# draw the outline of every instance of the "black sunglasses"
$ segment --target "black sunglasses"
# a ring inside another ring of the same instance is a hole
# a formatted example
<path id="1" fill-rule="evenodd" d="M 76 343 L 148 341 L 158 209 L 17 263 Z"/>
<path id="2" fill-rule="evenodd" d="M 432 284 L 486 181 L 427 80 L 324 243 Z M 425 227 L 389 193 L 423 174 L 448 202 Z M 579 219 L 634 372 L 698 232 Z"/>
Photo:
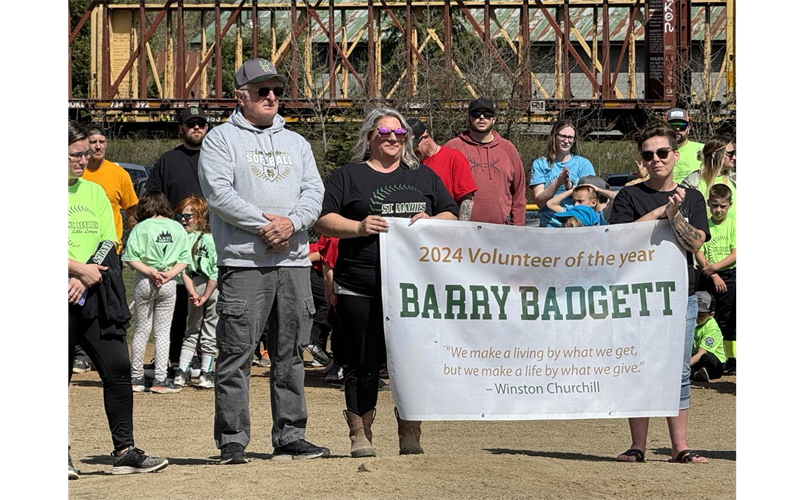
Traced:
<path id="1" fill-rule="evenodd" d="M 676 130 L 683 131 L 687 129 L 689 124 L 687 123 L 670 123 L 669 125 L 671 129 Z"/>
<path id="2" fill-rule="evenodd" d="M 203 129 L 207 124 L 207 122 L 200 120 L 194 120 L 186 122 L 185 121 L 185 125 L 188 129 L 192 129 L 196 127 Z"/>
<path id="3" fill-rule="evenodd" d="M 281 97 L 284 92 L 284 88 L 280 86 L 275 87 L 262 87 L 257 90 L 257 94 L 261 97 L 267 97 L 272 90 L 276 97 Z"/>
<path id="4" fill-rule="evenodd" d="M 181 213 L 179 214 L 175 214 L 175 219 L 180 222 L 184 220 L 185 221 L 189 221 L 193 216 L 193 214 L 185 214 Z"/>
<path id="5" fill-rule="evenodd" d="M 730 151 L 725 151 L 725 155 L 731 158 L 734 158 L 736 154 L 736 149 L 734 149 Z"/>
<path id="6" fill-rule="evenodd" d="M 648 162 L 653 160 L 655 153 L 659 159 L 666 159 L 673 150 L 673 148 L 668 148 L 661 148 L 655 151 L 650 151 L 646 150 L 641 152 L 641 157 L 644 161 Z"/>
<path id="7" fill-rule="evenodd" d="M 491 111 L 474 111 L 469 114 L 473 118 L 479 118 L 482 116 L 487 119 L 491 118 L 495 116 L 495 113 Z"/>

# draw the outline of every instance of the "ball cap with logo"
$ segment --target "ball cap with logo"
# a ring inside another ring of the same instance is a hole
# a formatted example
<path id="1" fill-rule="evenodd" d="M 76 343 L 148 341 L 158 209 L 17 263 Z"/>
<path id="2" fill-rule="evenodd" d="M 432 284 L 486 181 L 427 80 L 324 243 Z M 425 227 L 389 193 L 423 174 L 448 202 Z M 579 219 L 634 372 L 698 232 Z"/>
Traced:
<path id="1" fill-rule="evenodd" d="M 687 111 L 683 109 L 679 108 L 671 108 L 666 114 L 666 122 L 689 122 L 689 115 Z"/>
<path id="2" fill-rule="evenodd" d="M 598 189 L 610 190 L 609 184 L 605 180 L 600 177 L 592 175 L 587 175 L 589 176 L 584 176 L 579 179 L 576 188 L 585 185 L 590 185 Z"/>
<path id="3" fill-rule="evenodd" d="M 203 110 L 197 106 L 190 106 L 182 110 L 180 117 L 183 124 L 192 119 L 196 119 L 203 120 L 206 124 L 207 119 L 205 114 Z"/>
<path id="4" fill-rule="evenodd" d="M 698 312 L 701 313 L 709 313 L 714 311 L 715 303 L 714 305 L 715 300 L 712 295 L 708 292 L 704 291 L 697 291 L 696 294 L 697 298 Z"/>
<path id="5" fill-rule="evenodd" d="M 247 60 L 236 72 L 234 78 L 235 88 L 238 89 L 249 83 L 255 83 L 264 81 L 275 77 L 283 84 L 287 82 L 287 77 L 278 74 L 275 66 L 268 60 L 261 58 Z"/>

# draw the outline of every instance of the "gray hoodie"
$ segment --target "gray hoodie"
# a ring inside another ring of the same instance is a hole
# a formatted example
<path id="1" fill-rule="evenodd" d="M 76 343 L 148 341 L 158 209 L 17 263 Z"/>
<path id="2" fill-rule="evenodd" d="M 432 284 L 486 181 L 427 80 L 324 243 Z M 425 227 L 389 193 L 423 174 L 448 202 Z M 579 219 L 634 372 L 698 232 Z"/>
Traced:
<path id="1" fill-rule="evenodd" d="M 284 128 L 285 120 L 277 114 L 271 127 L 261 130 L 247 121 L 238 107 L 225 123 L 212 129 L 204 139 L 199 159 L 198 170 L 201 188 L 210 209 L 210 223 L 218 257 L 218 265 L 241 267 L 272 267 L 276 266 L 307 267 L 311 265 L 308 257 L 308 228 L 315 223 L 321 211 L 324 189 L 309 143 L 300 135 Z M 290 239 L 290 247 L 283 253 L 272 253 L 257 232 L 269 222 L 262 216 L 262 212 L 288 217 L 293 224 L 295 232 Z"/>

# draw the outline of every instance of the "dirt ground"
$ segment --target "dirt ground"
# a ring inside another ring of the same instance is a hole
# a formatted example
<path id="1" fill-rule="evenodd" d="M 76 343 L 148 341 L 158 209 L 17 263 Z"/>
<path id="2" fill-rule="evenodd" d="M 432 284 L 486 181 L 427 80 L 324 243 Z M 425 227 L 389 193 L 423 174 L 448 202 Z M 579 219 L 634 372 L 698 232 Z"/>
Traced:
<path id="1" fill-rule="evenodd" d="M 69 433 L 74 465 L 82 472 L 79 480 L 69 482 L 69 499 L 282 499 L 518 499 L 734 499 L 736 495 L 736 377 L 725 377 L 712 383 L 693 383 L 688 439 L 690 445 L 710 459 L 709 465 L 669 464 L 670 444 L 664 418 L 651 418 L 646 463 L 628 464 L 615 462 L 614 457 L 629 446 L 628 426 L 624 419 L 490 422 L 424 422 L 422 440 L 425 455 L 399 456 L 391 392 L 380 392 L 377 418 L 373 427 L 377 458 L 352 459 L 349 455 L 349 437 L 343 416 L 344 396 L 338 387 L 324 382 L 323 375 L 308 367 L 306 389 L 309 418 L 306 438 L 313 443 L 331 448 L 331 459 L 272 462 L 268 368 L 253 367 L 251 389 L 252 442 L 247 449 L 249 464 L 223 466 L 216 463 L 219 453 L 212 440 L 213 392 L 190 388 L 173 395 L 134 394 L 135 444 L 150 454 L 169 458 L 171 465 L 161 472 L 143 475 L 110 476 L 112 446 L 102 402 L 101 384 L 96 371 L 73 376 L 69 397 Z"/>

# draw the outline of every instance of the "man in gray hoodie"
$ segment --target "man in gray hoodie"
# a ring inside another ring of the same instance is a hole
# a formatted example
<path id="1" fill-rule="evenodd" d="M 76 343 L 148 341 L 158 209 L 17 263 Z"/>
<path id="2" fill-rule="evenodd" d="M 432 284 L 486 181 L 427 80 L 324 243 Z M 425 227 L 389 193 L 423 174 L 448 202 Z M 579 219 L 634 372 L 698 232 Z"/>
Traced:
<path id="1" fill-rule="evenodd" d="M 284 128 L 284 119 L 276 113 L 286 80 L 268 60 L 257 58 L 245 62 L 235 73 L 235 96 L 239 105 L 226 122 L 210 131 L 203 142 L 199 160 L 199 181 L 210 210 L 210 223 L 218 257 L 219 273 L 217 311 L 220 317 L 216 333 L 219 352 L 216 364 L 214 438 L 224 464 L 246 463 L 245 449 L 250 440 L 249 383 L 252 354 L 270 316 L 273 324 L 268 348 L 271 359 L 270 382 L 273 424 L 272 429 L 273 459 L 293 459 L 327 457 L 330 450 L 310 444 L 304 439 L 307 417 L 304 389 L 302 346 L 307 345 L 315 310 L 310 286 L 307 229 L 315 223 L 321 210 L 324 188 L 309 144 L 299 135 Z"/>

